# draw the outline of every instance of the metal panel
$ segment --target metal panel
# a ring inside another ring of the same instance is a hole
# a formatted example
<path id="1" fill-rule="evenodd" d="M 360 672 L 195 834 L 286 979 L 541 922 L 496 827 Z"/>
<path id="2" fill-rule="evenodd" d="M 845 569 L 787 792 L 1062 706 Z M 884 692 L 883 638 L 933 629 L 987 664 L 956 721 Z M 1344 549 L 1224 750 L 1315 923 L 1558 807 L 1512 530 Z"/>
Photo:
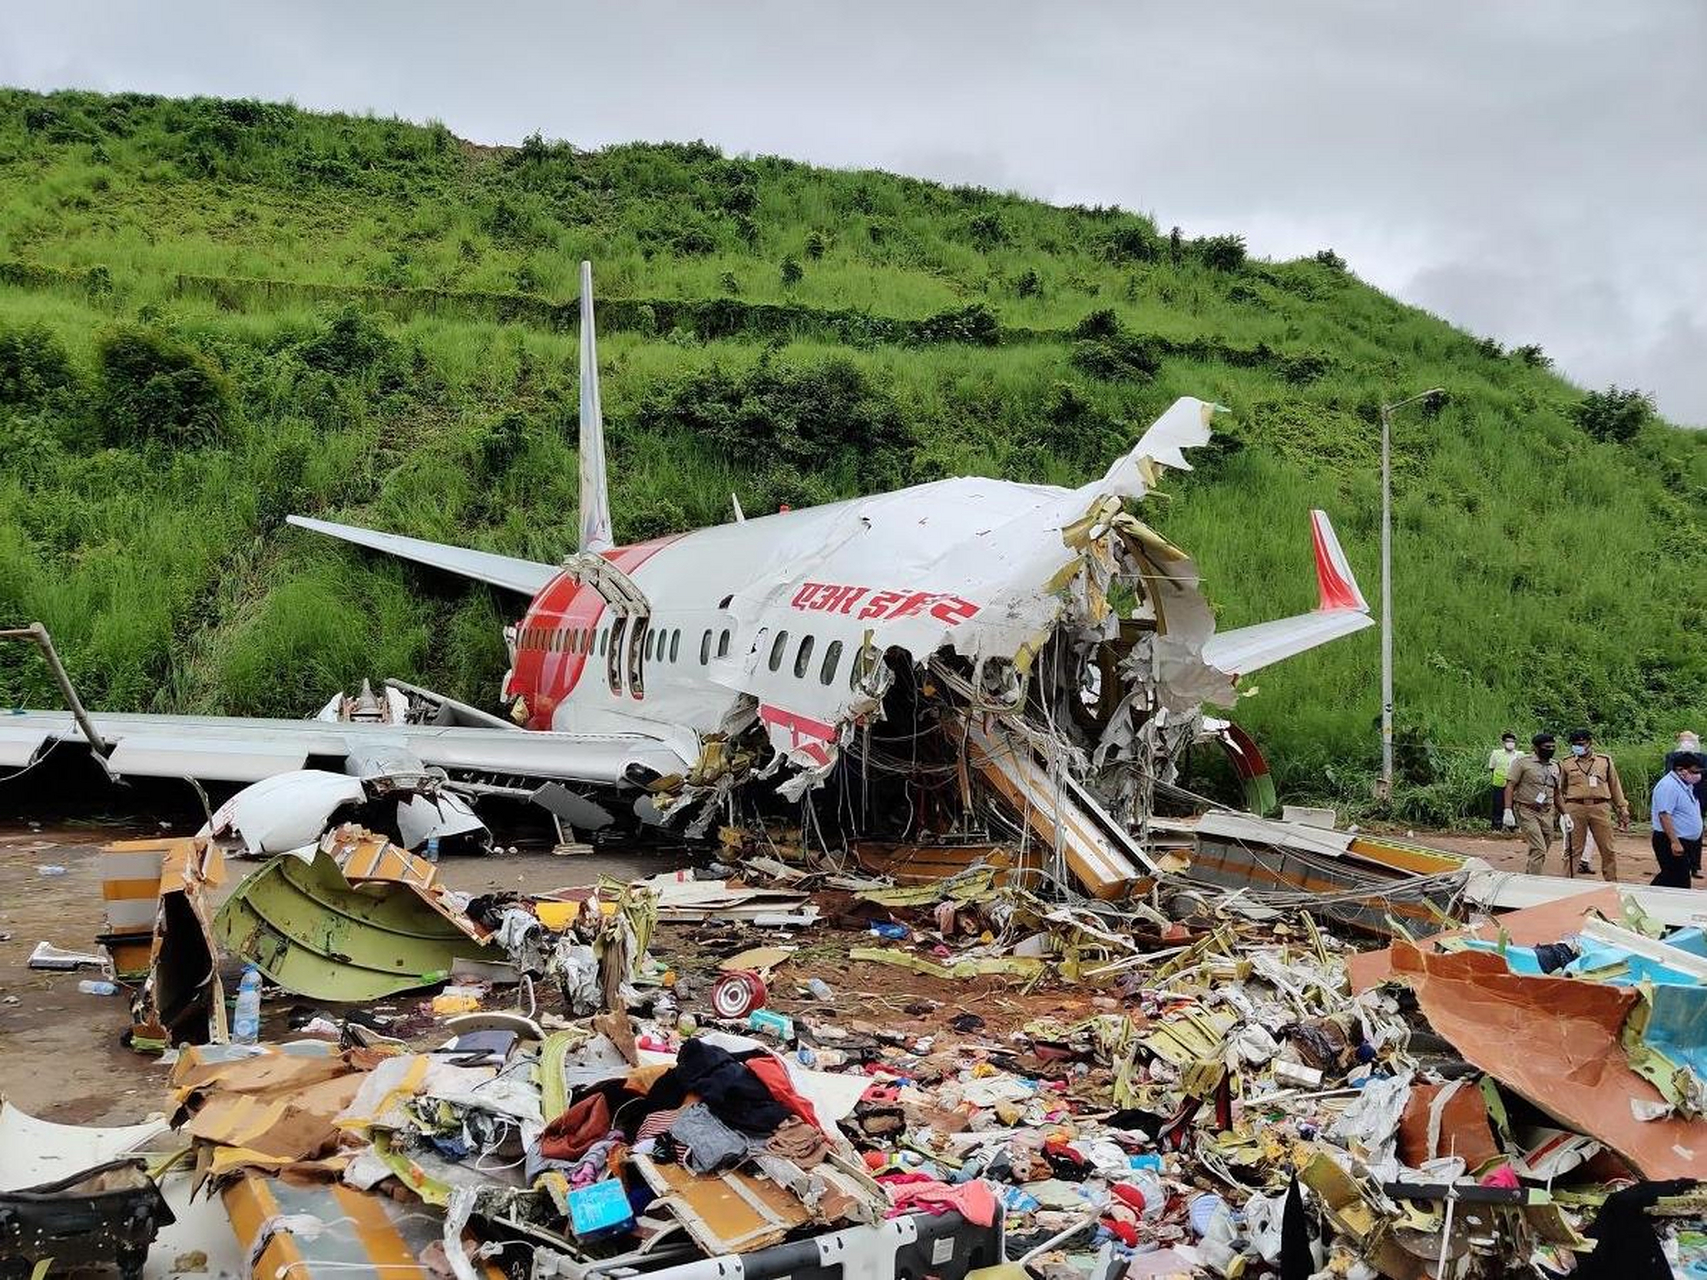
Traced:
<path id="1" fill-rule="evenodd" d="M 11 726 L 0 722 L 0 765 L 14 767 L 27 766 L 35 759 L 50 735 L 44 728 L 23 725 Z"/>
<path id="2" fill-rule="evenodd" d="M 308 754 L 300 743 L 198 737 L 192 729 L 178 739 L 126 736 L 113 750 L 108 763 L 120 776 L 185 777 L 237 782 L 255 782 L 279 773 L 303 768 Z"/>

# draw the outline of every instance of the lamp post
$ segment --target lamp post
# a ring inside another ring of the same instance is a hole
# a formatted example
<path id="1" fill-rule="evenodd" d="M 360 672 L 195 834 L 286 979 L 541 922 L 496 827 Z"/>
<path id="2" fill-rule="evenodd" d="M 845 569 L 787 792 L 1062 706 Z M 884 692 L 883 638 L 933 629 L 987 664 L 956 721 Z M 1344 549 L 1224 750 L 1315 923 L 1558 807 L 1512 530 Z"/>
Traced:
<path id="1" fill-rule="evenodd" d="M 1391 415 L 1400 408 L 1431 398 L 1443 392 L 1443 388 L 1432 388 L 1395 403 L 1381 405 L 1381 655 L 1382 661 L 1381 710 L 1382 764 L 1376 797 L 1384 803 L 1391 799 L 1394 780 L 1394 710 L 1391 565 Z"/>

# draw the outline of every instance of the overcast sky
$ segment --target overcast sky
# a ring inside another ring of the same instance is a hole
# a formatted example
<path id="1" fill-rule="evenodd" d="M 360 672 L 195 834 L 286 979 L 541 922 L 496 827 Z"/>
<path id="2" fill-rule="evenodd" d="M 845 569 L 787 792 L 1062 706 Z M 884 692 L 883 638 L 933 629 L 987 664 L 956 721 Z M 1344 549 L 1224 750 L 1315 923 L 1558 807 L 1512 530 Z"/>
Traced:
<path id="1" fill-rule="evenodd" d="M 1195 234 L 1238 231 L 1258 254 L 1283 258 L 1333 246 L 1364 279 L 1504 343 L 1540 342 L 1575 381 L 1646 388 L 1673 420 L 1707 425 L 1707 4 L 1699 0 L 1223 0 L 1216 4 L 1010 0 L 712 0 L 516 3 L 277 0 L 273 3 L 57 0 L 0 11 L 0 81 L 16 85 L 289 98 L 304 106 L 437 119 L 478 142 L 514 142 L 535 130 L 585 146 L 630 139 L 707 139 L 732 153 L 763 152 L 1012 189 L 1058 202 L 1118 203 Z"/>

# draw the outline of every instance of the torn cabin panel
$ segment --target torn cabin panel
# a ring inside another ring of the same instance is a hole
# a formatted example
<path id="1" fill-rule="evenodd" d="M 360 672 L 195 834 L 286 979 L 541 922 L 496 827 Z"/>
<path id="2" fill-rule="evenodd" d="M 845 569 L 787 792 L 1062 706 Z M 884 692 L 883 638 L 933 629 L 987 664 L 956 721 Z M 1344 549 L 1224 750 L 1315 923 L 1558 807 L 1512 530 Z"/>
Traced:
<path id="1" fill-rule="evenodd" d="M 434 984 L 447 978 L 458 958 L 485 959 L 491 954 L 409 884 L 375 880 L 360 888 L 352 886 L 329 855 L 317 851 L 312 863 L 287 854 L 275 858 L 240 884 L 218 913 L 215 923 L 220 942 L 287 990 L 314 999 L 354 1003 Z"/>

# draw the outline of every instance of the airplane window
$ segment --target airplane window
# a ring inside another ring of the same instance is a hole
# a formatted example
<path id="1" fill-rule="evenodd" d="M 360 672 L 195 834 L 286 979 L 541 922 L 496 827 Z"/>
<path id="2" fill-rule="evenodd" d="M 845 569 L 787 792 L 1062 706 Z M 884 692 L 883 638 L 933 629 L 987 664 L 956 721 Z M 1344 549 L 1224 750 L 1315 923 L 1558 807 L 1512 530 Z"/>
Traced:
<path id="1" fill-rule="evenodd" d="M 729 629 L 723 629 L 720 635 L 717 651 L 717 656 L 720 658 L 726 657 L 729 651 L 731 636 Z"/>
<path id="2" fill-rule="evenodd" d="M 600 656 L 604 655 L 606 651 L 608 631 L 601 628 L 598 632 L 598 652 Z"/>
<path id="3" fill-rule="evenodd" d="M 681 637 L 681 633 L 679 628 L 672 630 L 669 651 L 669 661 L 673 663 L 677 661 L 679 650 Z"/>
<path id="4" fill-rule="evenodd" d="M 644 657 L 648 660 L 652 659 L 653 653 L 655 636 L 656 634 L 648 628 L 646 632 L 642 650 Z"/>
<path id="5" fill-rule="evenodd" d="M 832 684 L 843 648 L 842 642 L 838 640 L 830 643 L 827 647 L 820 673 L 821 683 L 826 686 Z"/>
<path id="6" fill-rule="evenodd" d="M 814 636 L 806 635 L 800 642 L 794 665 L 794 673 L 796 678 L 803 678 L 809 668 L 809 664 L 815 641 Z"/>
<path id="7" fill-rule="evenodd" d="M 786 629 L 778 632 L 772 645 L 768 663 L 770 671 L 774 672 L 779 669 L 786 647 L 789 634 Z"/>
<path id="8" fill-rule="evenodd" d="M 699 660 L 702 666 L 708 664 L 710 655 L 711 632 L 708 628 L 703 634 L 701 643 Z"/>

